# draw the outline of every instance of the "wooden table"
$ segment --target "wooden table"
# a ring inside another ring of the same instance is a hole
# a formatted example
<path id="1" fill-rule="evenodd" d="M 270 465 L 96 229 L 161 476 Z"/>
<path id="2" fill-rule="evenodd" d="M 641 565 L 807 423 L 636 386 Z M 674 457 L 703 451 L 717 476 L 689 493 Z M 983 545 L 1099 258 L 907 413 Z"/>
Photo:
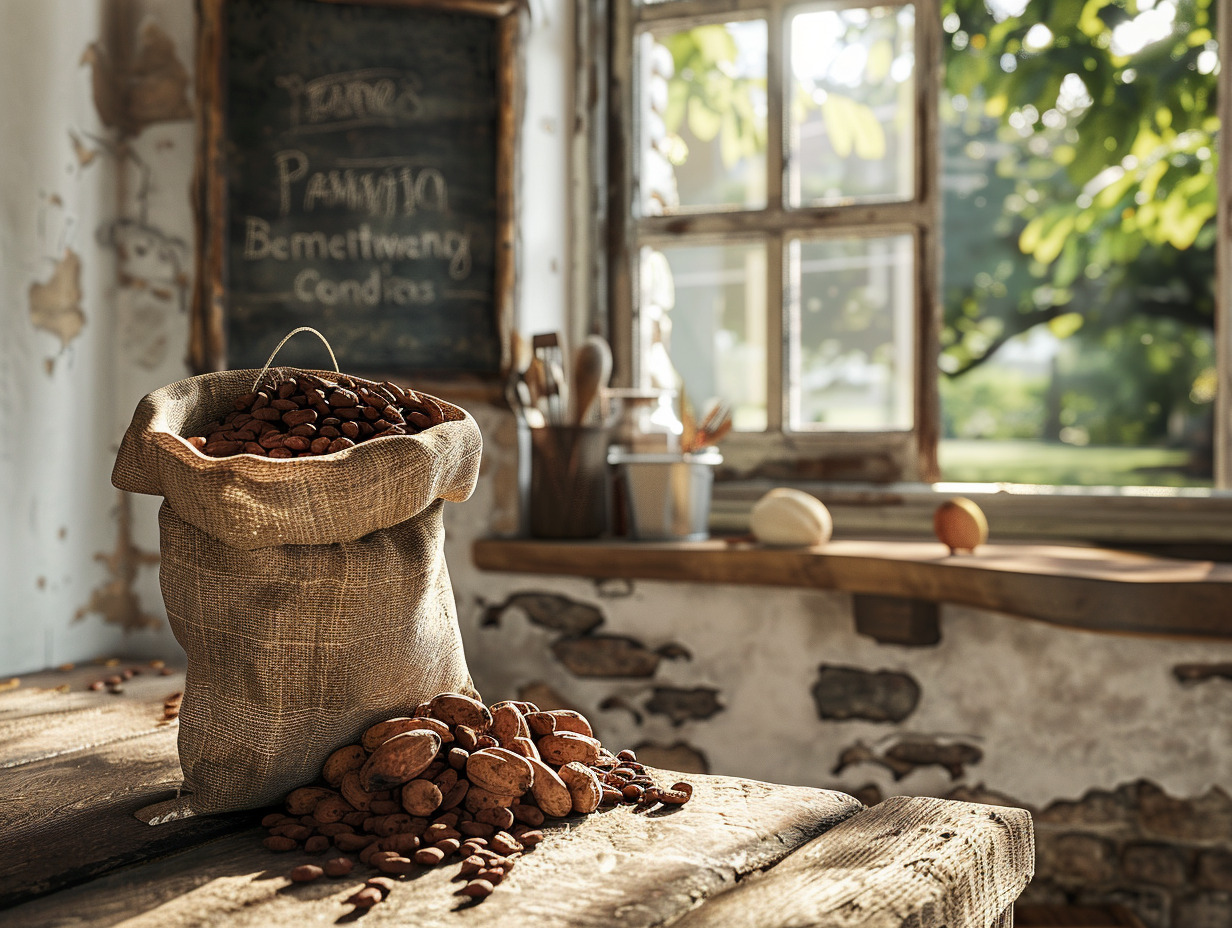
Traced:
<path id="1" fill-rule="evenodd" d="M 685 807 L 638 813 L 628 806 L 556 822 L 490 898 L 478 904 L 454 895 L 456 866 L 420 871 L 362 918 L 367 925 L 466 926 L 679 926 L 683 928 L 766 928 L 770 926 L 1012 926 L 1012 904 L 1029 881 L 1033 870 L 1033 827 L 1026 811 L 932 799 L 890 798 L 869 810 L 844 793 L 722 777 L 689 775 L 695 796 Z M 133 810 L 171 795 L 178 780 L 175 722 L 163 722 L 163 700 L 183 686 L 183 675 L 158 676 L 147 667 L 117 694 L 87 691 L 89 682 L 135 664 L 109 669 L 93 666 L 36 674 L 0 692 L 0 924 L 24 926 L 291 926 L 347 922 L 358 918 L 344 901 L 371 873 L 359 865 L 351 878 L 293 885 L 286 875 L 294 865 L 318 859 L 299 852 L 275 856 L 261 845 L 260 811 L 147 826 L 133 818 Z M 681 776 L 663 771 L 667 784 Z"/>

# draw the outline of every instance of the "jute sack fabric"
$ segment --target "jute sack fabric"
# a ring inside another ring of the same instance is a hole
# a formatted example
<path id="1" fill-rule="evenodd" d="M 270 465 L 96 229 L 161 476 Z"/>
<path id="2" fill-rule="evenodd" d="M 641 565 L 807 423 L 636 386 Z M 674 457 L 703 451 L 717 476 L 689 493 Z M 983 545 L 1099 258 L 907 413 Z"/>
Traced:
<path id="1" fill-rule="evenodd" d="M 318 776 L 323 760 L 336 748 L 355 741 L 364 728 L 444 690 L 475 694 L 465 661 L 443 548 L 443 503 L 468 499 L 475 486 L 482 444 L 477 424 L 466 411 L 438 399 L 447 420 L 417 435 L 388 437 L 319 457 L 273 460 L 246 454 L 217 459 L 203 455 L 184 440 L 232 409 L 235 398 L 251 390 L 258 371 L 246 370 L 204 375 L 169 385 L 143 398 L 120 447 L 112 479 L 120 490 L 164 496 L 160 513 L 161 587 L 172 631 L 188 656 L 188 670 L 179 722 L 179 751 L 184 780 L 181 798 L 139 814 L 148 822 L 262 806 Z"/>

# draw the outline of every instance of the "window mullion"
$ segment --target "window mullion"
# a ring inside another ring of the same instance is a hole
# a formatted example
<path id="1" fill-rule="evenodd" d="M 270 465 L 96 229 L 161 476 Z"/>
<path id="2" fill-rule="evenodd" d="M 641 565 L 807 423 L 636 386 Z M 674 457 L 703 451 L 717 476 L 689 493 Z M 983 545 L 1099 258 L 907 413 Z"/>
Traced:
<path id="1" fill-rule="evenodd" d="M 1226 0 L 1218 0 L 1216 9 L 1219 53 L 1222 60 L 1218 82 L 1219 158 L 1217 181 L 1218 196 L 1214 335 L 1216 343 L 1216 365 L 1218 381 L 1214 413 L 1213 477 L 1215 488 L 1232 488 L 1232 323 L 1232 256 L 1229 252 L 1232 243 L 1232 205 L 1229 201 L 1229 193 L 1232 189 L 1232 70 L 1228 57 L 1232 49 L 1232 4 Z"/>
<path id="2" fill-rule="evenodd" d="M 916 72 L 916 200 L 922 212 L 917 241 L 916 294 L 917 323 L 916 338 L 915 403 L 916 471 L 914 477 L 928 482 L 939 480 L 938 446 L 941 424 L 940 420 L 939 369 L 941 314 L 941 151 L 939 107 L 942 90 L 941 53 L 941 17 L 938 0 L 914 0 L 916 7 Z"/>
<path id="3" fill-rule="evenodd" d="M 611 180 L 608 210 L 607 248 L 610 264 L 608 279 L 609 310 L 612 314 L 611 341 L 613 356 L 612 384 L 633 386 L 639 373 L 638 343 L 635 338 L 637 309 L 635 297 L 638 281 L 634 222 L 636 193 L 634 181 L 634 162 L 637 157 L 636 138 L 640 130 L 634 74 L 634 41 L 632 25 L 633 13 L 630 0 L 613 0 L 609 12 L 611 33 L 608 84 L 610 115 L 606 129 L 608 133 L 608 176 Z M 625 140 L 620 144 L 610 144 L 613 139 Z"/>
<path id="4" fill-rule="evenodd" d="M 767 312 L 766 355 L 767 429 L 771 432 L 782 432 L 788 419 L 787 411 L 786 366 L 788 355 L 785 288 L 786 278 L 784 238 L 783 234 L 772 234 L 765 239 L 766 255 L 766 302 Z M 789 65 L 782 2 L 771 3 L 767 13 L 767 128 L 766 171 L 767 209 L 780 213 L 784 210 L 783 192 L 785 136 L 785 102 L 786 70 Z"/>
<path id="5" fill-rule="evenodd" d="M 786 407 L 787 397 L 786 372 L 788 328 L 786 322 L 786 278 L 784 238 L 778 234 L 765 238 L 766 260 L 766 315 L 767 321 L 766 348 L 767 430 L 772 433 L 784 431 L 788 418 Z"/>

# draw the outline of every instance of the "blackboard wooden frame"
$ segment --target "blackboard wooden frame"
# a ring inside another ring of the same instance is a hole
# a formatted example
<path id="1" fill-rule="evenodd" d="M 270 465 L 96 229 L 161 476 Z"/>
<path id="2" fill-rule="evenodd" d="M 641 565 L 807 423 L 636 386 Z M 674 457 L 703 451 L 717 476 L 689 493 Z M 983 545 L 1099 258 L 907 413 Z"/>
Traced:
<path id="1" fill-rule="evenodd" d="M 522 69 L 519 51 L 525 12 L 525 0 L 304 0 L 323 4 L 397 8 L 412 16 L 419 12 L 464 14 L 497 19 L 497 36 L 496 227 L 493 231 L 494 253 L 493 311 L 499 347 L 499 368 L 477 372 L 446 368 L 399 369 L 365 363 L 362 359 L 344 359 L 344 367 L 354 373 L 396 379 L 448 383 L 456 389 L 497 395 L 511 368 L 516 279 L 514 249 L 516 212 L 515 191 L 517 134 L 522 108 Z M 190 366 L 197 374 L 222 369 L 228 364 L 226 337 L 230 289 L 228 278 L 228 181 L 227 44 L 226 15 L 228 6 L 245 0 L 197 0 L 197 114 L 198 146 L 194 185 L 194 210 L 197 235 L 196 268 L 188 358 Z M 309 316 L 302 324 L 314 324 Z"/>

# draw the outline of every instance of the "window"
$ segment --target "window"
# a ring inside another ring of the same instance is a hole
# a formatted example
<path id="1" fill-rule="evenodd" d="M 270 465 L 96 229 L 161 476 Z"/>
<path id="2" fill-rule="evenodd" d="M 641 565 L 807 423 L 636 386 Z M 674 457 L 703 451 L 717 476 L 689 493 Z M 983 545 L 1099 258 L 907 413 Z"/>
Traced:
<path id="1" fill-rule="evenodd" d="M 1220 74 L 1214 0 L 1098 0 L 1034 7 L 1020 0 L 886 2 L 755 0 L 625 0 L 614 5 L 612 106 L 627 147 L 618 176 L 621 234 L 615 236 L 613 304 L 613 335 L 634 383 L 681 383 L 694 405 L 720 394 L 735 407 L 735 429 L 723 447 L 735 475 L 805 480 L 902 481 L 947 479 L 1002 480 L 1022 458 L 1018 444 L 981 439 L 1044 437 L 1066 465 L 1043 469 L 1043 483 L 1228 485 L 1232 467 L 1227 428 L 1211 411 L 1229 381 L 1215 313 L 1216 197 L 1219 137 L 1212 87 Z M 1170 286 L 1204 279 L 1205 291 L 1148 293 L 1141 275 L 1132 298 L 1186 304 L 1157 322 L 1118 304 L 1133 287 L 1110 293 L 1152 235 L 1173 249 L 1158 255 Z M 1206 442 L 1208 477 L 1174 479 L 1176 451 L 1162 442 Z M 1108 438 L 1154 453 L 1116 454 L 1106 473 L 1074 453 Z M 1072 209 L 1050 212 L 1045 196 L 1069 195 Z M 980 249 L 997 238 L 1014 253 L 997 257 Z M 1007 218 L 1005 204 L 1018 196 L 1022 207 Z M 1071 166 L 1075 156 L 1104 162 Z M 1010 128 L 1023 145 L 1011 152 Z"/>
<path id="2" fill-rule="evenodd" d="M 767 2 L 764 6 L 688 0 L 622 6 L 631 53 L 631 135 L 626 265 L 633 281 L 627 317 L 640 385 L 682 386 L 695 406 L 716 395 L 733 404 L 734 431 L 723 443 L 728 464 L 739 473 L 810 479 L 935 479 L 937 197 L 935 65 L 940 18 L 933 2 L 857 4 Z"/>

